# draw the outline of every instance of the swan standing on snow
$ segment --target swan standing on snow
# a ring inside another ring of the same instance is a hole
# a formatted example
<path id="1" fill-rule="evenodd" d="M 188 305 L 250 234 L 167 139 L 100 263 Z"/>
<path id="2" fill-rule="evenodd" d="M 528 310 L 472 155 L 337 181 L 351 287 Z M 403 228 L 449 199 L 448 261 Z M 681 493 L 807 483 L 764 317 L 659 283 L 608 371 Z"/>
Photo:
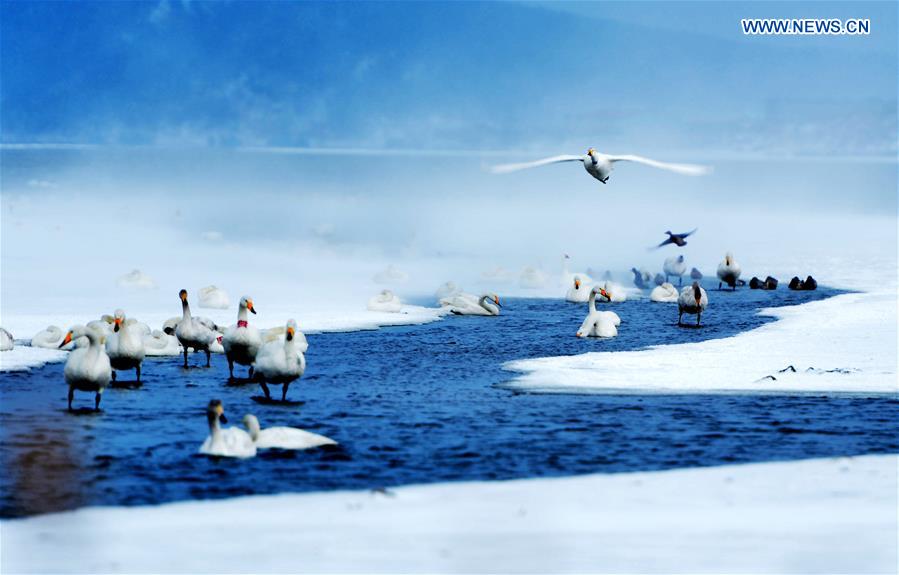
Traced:
<path id="1" fill-rule="evenodd" d="M 669 276 L 673 276 L 678 277 L 680 286 L 682 283 L 682 277 L 686 272 L 686 267 L 683 255 L 669 257 L 665 260 L 663 266 L 663 270 L 665 274 L 665 281 L 669 281 Z"/>
<path id="2" fill-rule="evenodd" d="M 674 303 L 678 301 L 679 297 L 679 292 L 671 283 L 665 282 L 664 283 L 654 288 L 650 294 L 650 299 L 652 302 L 667 303 Z"/>
<path id="3" fill-rule="evenodd" d="M 114 314 L 114 323 L 113 332 L 107 336 L 105 348 L 113 370 L 136 370 L 136 381 L 140 383 L 141 366 L 145 353 L 142 334 L 138 333 L 136 322 L 127 322 L 123 309 L 117 309 Z M 112 371 L 112 380 L 116 381 L 116 372 Z"/>
<path id="4" fill-rule="evenodd" d="M 610 155 L 599 153 L 591 147 L 585 155 L 559 155 L 531 162 L 498 165 L 491 168 L 493 173 L 504 173 L 556 163 L 575 161 L 581 162 L 588 173 L 602 183 L 607 183 L 615 163 L 622 161 L 629 161 L 686 175 L 702 175 L 708 173 L 709 169 L 703 166 L 687 164 L 666 163 L 635 155 Z"/>
<path id="5" fill-rule="evenodd" d="M 158 330 L 154 330 L 149 334 L 142 337 L 146 356 L 176 356 L 181 354 L 182 350 L 177 338 L 162 331 Z"/>
<path id="6" fill-rule="evenodd" d="M 68 393 L 68 408 L 71 412 L 75 390 L 91 392 L 95 392 L 95 410 L 99 410 L 102 392 L 108 384 L 111 378 L 111 368 L 110 359 L 105 351 L 104 342 L 105 335 L 99 330 L 95 328 L 78 325 L 70 329 L 58 347 L 62 348 L 70 342 L 83 338 L 69 355 L 64 367 L 64 376 L 69 388 Z"/>
<path id="7" fill-rule="evenodd" d="M 368 311 L 374 311 L 394 313 L 399 313 L 402 307 L 402 303 L 399 297 L 397 296 L 390 290 L 384 289 L 378 295 L 374 296 L 368 300 L 367 307 Z"/>
<path id="8" fill-rule="evenodd" d="M 175 334 L 184 351 L 184 368 L 188 367 L 188 348 L 193 348 L 195 352 L 205 351 L 207 359 L 207 368 L 211 365 L 210 350 L 210 345 L 216 341 L 217 335 L 206 323 L 197 318 L 193 318 L 189 308 L 187 291 L 183 289 L 178 293 L 182 303 L 183 316 L 175 329 Z"/>
<path id="9" fill-rule="evenodd" d="M 213 285 L 212 285 L 199 289 L 199 298 L 198 307 L 202 308 L 223 309 L 227 309 L 229 306 L 229 301 L 228 294 L 223 290 Z"/>
<path id="10" fill-rule="evenodd" d="M 697 320 L 696 325 L 700 326 L 701 314 L 706 308 L 708 304 L 708 300 L 706 292 L 695 280 L 692 285 L 683 288 L 678 299 L 679 314 L 678 319 L 678 325 L 682 325 L 682 316 L 684 313 L 697 315 Z"/>
<path id="11" fill-rule="evenodd" d="M 283 344 L 279 338 L 267 342 L 260 348 L 256 357 L 255 370 L 255 379 L 259 381 L 266 398 L 270 398 L 270 391 L 267 384 L 283 385 L 282 390 L 282 401 L 286 401 L 286 396 L 290 383 L 302 376 L 305 370 L 306 364 L 304 354 L 299 348 L 295 335 L 297 331 L 297 323 L 291 318 L 287 323 Z"/>
<path id="12" fill-rule="evenodd" d="M 588 305 L 588 315 L 576 333 L 576 337 L 603 337 L 605 338 L 617 336 L 617 326 L 619 326 L 621 321 L 618 315 L 614 312 L 598 311 L 596 307 L 596 300 L 597 296 L 601 296 L 611 301 L 613 296 L 600 286 L 596 286 L 591 290 Z"/>
<path id="13" fill-rule="evenodd" d="M 337 442 L 327 437 L 300 429 L 289 427 L 273 427 L 261 429 L 257 418 L 253 415 L 248 414 L 243 417 L 243 422 L 258 449 L 271 448 L 297 450 L 303 450 L 328 445 L 337 445 Z"/>
<path id="14" fill-rule="evenodd" d="M 441 299 L 439 303 L 444 307 L 448 307 L 453 314 L 460 315 L 472 315 L 499 316 L 501 305 L 497 295 L 492 293 L 483 295 L 479 298 L 471 294 L 463 293 L 452 297 Z"/>
<path id="15" fill-rule="evenodd" d="M 8 351 L 13 349 L 14 345 L 14 338 L 12 334 L 4 328 L 0 327 L 0 351 Z"/>
<path id="16" fill-rule="evenodd" d="M 258 329 L 248 324 L 248 311 L 256 315 L 252 298 L 244 295 L 239 302 L 237 320 L 237 324 L 227 329 L 221 341 L 229 365 L 229 375 L 233 380 L 233 366 L 235 362 L 241 365 L 249 366 L 248 378 L 252 378 L 254 371 L 253 363 L 262 344 L 262 339 Z"/>
<path id="17" fill-rule="evenodd" d="M 583 303 L 588 301 L 592 287 L 580 274 L 573 274 L 573 286 L 569 288 L 565 298 L 567 302 Z"/>
<path id="18" fill-rule="evenodd" d="M 226 457 L 247 458 L 256 456 L 256 446 L 250 434 L 242 429 L 236 427 L 222 428 L 220 423 L 227 423 L 221 400 L 214 399 L 209 402 L 207 409 L 207 417 L 210 433 L 199 449 L 199 453 L 213 456 Z"/>
<path id="19" fill-rule="evenodd" d="M 717 275 L 719 279 L 719 291 L 721 288 L 722 282 L 731 287 L 735 291 L 737 282 L 741 274 L 741 267 L 733 258 L 732 254 L 728 252 L 725 257 L 724 261 L 720 263 L 717 269 Z"/>

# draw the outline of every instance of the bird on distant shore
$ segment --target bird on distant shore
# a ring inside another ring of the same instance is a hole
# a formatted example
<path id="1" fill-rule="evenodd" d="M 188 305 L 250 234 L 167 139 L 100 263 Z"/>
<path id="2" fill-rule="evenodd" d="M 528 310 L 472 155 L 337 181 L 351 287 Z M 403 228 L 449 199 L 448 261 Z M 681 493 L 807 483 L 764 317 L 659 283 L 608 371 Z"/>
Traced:
<path id="1" fill-rule="evenodd" d="M 602 183 L 607 183 L 616 162 L 625 161 L 633 162 L 686 175 L 703 175 L 710 171 L 708 167 L 704 166 L 689 164 L 666 163 L 635 155 L 610 155 L 597 152 L 594 148 L 590 148 L 585 155 L 559 155 L 530 162 L 496 165 L 491 168 L 492 173 L 506 173 L 555 163 L 575 161 L 581 162 L 588 173 Z"/>
<path id="2" fill-rule="evenodd" d="M 698 228 L 685 233 L 673 233 L 669 231 L 664 232 L 670 237 L 651 249 L 658 249 L 669 244 L 673 244 L 679 247 L 684 247 L 687 243 L 686 238 L 696 232 Z"/>

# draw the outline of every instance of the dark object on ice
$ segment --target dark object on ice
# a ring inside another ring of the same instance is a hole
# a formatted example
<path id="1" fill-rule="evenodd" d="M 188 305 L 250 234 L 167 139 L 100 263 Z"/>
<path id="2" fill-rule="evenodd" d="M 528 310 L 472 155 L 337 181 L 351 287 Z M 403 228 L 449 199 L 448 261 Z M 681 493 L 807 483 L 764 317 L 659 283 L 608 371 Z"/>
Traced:
<path id="1" fill-rule="evenodd" d="M 785 368 L 779 371 L 778 373 L 792 372 L 794 373 L 797 371 L 794 366 L 790 365 Z"/>
<path id="2" fill-rule="evenodd" d="M 805 281 L 799 279 L 798 277 L 794 276 L 791 280 L 789 284 L 789 289 L 793 290 L 802 291 L 812 291 L 817 289 L 818 285 L 816 280 L 812 276 L 808 276 Z"/>
<path id="3" fill-rule="evenodd" d="M 777 378 L 772 375 L 767 375 L 755 381 L 757 382 L 761 382 L 766 380 L 777 381 Z"/>
<path id="4" fill-rule="evenodd" d="M 690 273 L 690 275 L 691 279 L 696 280 L 701 280 L 703 277 L 703 275 L 697 268 L 693 267 Z"/>
<path id="5" fill-rule="evenodd" d="M 646 281 L 648 280 L 644 280 L 644 273 L 636 268 L 631 268 L 631 270 L 634 275 L 634 279 L 633 281 L 634 285 L 640 289 L 647 289 Z"/>
<path id="6" fill-rule="evenodd" d="M 771 276 L 767 276 L 767 278 L 763 281 L 756 277 L 753 277 L 750 281 L 748 286 L 752 289 L 771 290 L 776 290 L 778 285 L 778 280 Z"/>
<path id="7" fill-rule="evenodd" d="M 673 244 L 679 247 L 682 247 L 687 244 L 686 239 L 688 237 L 692 234 L 696 232 L 698 228 L 697 228 L 689 232 L 676 234 L 669 231 L 664 232 L 670 237 L 664 241 L 654 248 L 657 249 L 669 244 Z"/>

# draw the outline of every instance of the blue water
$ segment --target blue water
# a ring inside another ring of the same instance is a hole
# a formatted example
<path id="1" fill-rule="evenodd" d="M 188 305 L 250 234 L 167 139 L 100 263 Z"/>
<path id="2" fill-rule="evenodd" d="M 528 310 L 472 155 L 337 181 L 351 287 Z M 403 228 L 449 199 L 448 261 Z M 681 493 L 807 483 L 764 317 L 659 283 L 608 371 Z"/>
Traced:
<path id="1" fill-rule="evenodd" d="M 100 413 L 68 414 L 61 362 L 25 373 L 0 374 L 0 517 L 15 517 L 92 505 L 133 505 L 273 492 L 392 487 L 409 483 L 546 476 L 656 469 L 899 451 L 899 402 L 895 396 L 862 397 L 836 394 L 748 395 L 529 394 L 509 391 L 501 385 L 515 375 L 501 369 L 502 362 L 521 358 L 584 353 L 593 350 L 631 350 L 654 344 L 694 341 L 728 336 L 772 320 L 757 315 L 758 308 L 800 303 L 835 295 L 834 290 L 761 292 L 744 289 L 735 293 L 710 291 L 711 304 L 700 329 L 676 327 L 676 305 L 633 301 L 612 307 L 623 319 L 618 338 L 607 340 L 574 338 L 586 307 L 557 300 L 508 299 L 500 317 L 451 317 L 433 324 L 348 333 L 310 334 L 307 375 L 291 387 L 288 398 L 303 404 L 275 405 L 256 402 L 261 390 L 256 385 L 228 385 L 225 357 L 213 355 L 213 367 L 182 369 L 179 358 L 149 358 L 144 365 L 144 385 L 138 389 L 107 389 Z M 207 434 L 205 407 L 210 398 L 221 398 L 233 424 L 249 411 L 257 415 L 263 426 L 290 425 L 325 434 L 342 445 L 301 452 L 268 451 L 250 460 L 212 459 L 195 453 Z M 92 395 L 76 393 L 75 407 L 93 407 Z M 191 363 L 206 363 L 199 355 Z"/>

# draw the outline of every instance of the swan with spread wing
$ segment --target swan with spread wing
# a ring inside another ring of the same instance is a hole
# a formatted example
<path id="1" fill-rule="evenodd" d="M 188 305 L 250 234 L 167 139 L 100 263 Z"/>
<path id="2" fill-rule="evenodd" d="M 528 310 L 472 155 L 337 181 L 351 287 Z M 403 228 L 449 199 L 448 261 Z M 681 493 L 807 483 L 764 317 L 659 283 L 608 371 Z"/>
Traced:
<path id="1" fill-rule="evenodd" d="M 531 162 L 506 164 L 494 166 L 490 169 L 494 173 L 505 173 L 562 162 L 581 162 L 588 173 L 602 183 L 607 183 L 615 163 L 624 161 L 638 163 L 686 175 L 703 175 L 711 171 L 708 167 L 699 165 L 662 162 L 636 155 L 612 155 L 599 153 L 594 148 L 590 148 L 585 155 L 559 155 Z"/>

